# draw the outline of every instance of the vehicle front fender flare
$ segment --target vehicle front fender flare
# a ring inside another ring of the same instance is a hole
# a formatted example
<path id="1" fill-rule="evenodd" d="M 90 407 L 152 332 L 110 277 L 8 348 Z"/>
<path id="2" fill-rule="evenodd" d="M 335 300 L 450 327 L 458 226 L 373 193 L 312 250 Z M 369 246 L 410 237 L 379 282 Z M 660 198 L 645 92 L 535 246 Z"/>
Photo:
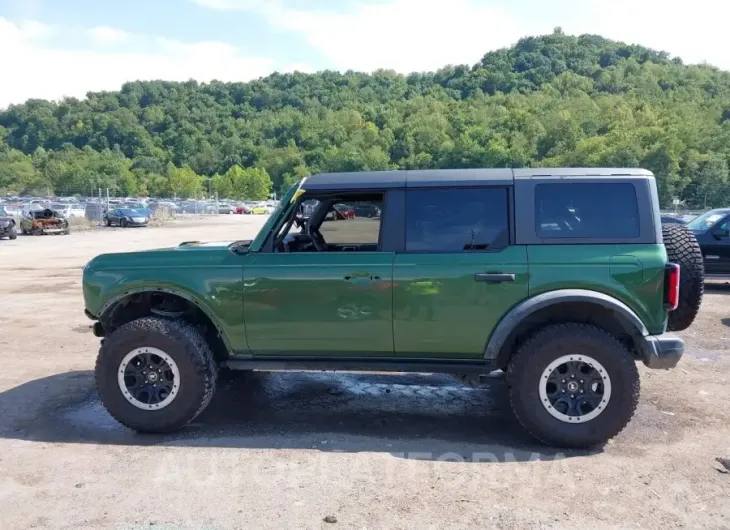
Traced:
<path id="1" fill-rule="evenodd" d="M 157 287 L 145 287 L 128 289 L 113 296 L 102 306 L 98 313 L 98 320 L 102 320 L 107 312 L 113 308 L 116 304 L 132 295 L 143 293 L 163 293 L 175 295 L 188 301 L 200 310 L 210 321 L 215 327 L 217 332 L 229 353 L 233 351 L 230 343 L 224 331 L 218 323 L 211 310 L 197 298 L 185 291 L 171 287 L 155 286 Z"/>
<path id="2" fill-rule="evenodd" d="M 539 294 L 522 302 L 514 307 L 503 317 L 490 336 L 485 350 L 484 359 L 494 362 L 498 360 L 500 353 L 512 334 L 523 321 L 532 314 L 547 307 L 562 303 L 578 303 L 583 302 L 598 305 L 611 311 L 615 317 L 619 320 L 624 328 L 630 331 L 632 335 L 648 336 L 649 332 L 637 314 L 623 302 L 613 297 L 597 291 L 578 289 L 560 289 Z"/>

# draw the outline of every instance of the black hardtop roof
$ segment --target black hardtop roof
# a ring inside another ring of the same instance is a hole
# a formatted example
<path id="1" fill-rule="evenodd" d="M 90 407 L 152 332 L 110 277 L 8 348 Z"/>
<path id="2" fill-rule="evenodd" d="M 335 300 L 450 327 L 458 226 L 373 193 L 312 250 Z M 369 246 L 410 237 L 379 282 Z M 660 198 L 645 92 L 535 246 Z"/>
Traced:
<path id="1" fill-rule="evenodd" d="M 464 186 L 473 186 L 485 182 L 495 185 L 512 185 L 515 179 L 530 179 L 572 177 L 597 178 L 624 177 L 653 178 L 653 174 L 648 170 L 637 168 L 522 168 L 518 169 L 502 168 L 481 168 L 477 169 L 454 169 L 408 170 L 326 173 L 309 176 L 301 187 L 306 190 L 349 189 L 385 189 L 409 187 Z"/>

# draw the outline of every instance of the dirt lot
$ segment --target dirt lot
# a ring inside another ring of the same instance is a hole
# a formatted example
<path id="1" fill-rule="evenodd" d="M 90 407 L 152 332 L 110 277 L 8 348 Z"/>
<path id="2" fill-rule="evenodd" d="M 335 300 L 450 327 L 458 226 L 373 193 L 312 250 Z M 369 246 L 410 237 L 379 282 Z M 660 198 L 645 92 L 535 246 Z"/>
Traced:
<path id="1" fill-rule="evenodd" d="M 96 399 L 91 371 L 99 344 L 84 314 L 80 286 L 81 267 L 97 253 L 174 245 L 182 240 L 249 238 L 263 222 L 261 217 L 231 216 L 212 220 L 180 222 L 160 228 L 94 231 L 66 236 L 26 237 L 0 242 L 0 303 L 0 528 L 147 528 L 334 527 L 634 527 L 730 528 L 730 474 L 719 473 L 715 457 L 730 457 L 730 286 L 716 285 L 707 293 L 699 320 L 685 334 L 689 348 L 678 369 L 659 373 L 642 368 L 642 401 L 631 425 L 602 450 L 591 452 L 557 452 L 532 442 L 514 421 L 506 402 L 503 382 L 496 378 L 483 388 L 463 387 L 448 375 L 304 374 L 261 373 L 224 377 L 211 407 L 186 431 L 167 437 L 137 435 L 120 427 L 106 415 Z M 335 525 L 322 521 L 328 514 L 338 519 Z"/>

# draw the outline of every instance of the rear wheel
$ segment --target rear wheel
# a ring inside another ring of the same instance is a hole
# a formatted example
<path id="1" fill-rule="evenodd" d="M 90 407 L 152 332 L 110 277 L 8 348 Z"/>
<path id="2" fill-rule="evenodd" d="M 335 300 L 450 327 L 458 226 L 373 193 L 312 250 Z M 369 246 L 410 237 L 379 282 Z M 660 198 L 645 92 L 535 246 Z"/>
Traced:
<path id="1" fill-rule="evenodd" d="M 677 224 L 662 224 L 663 239 L 669 262 L 678 264 L 680 268 L 679 302 L 676 310 L 669 312 L 667 330 L 672 331 L 681 331 L 686 329 L 692 324 L 698 313 L 702 300 L 704 289 L 704 264 L 701 249 L 694 235 L 685 226 Z"/>
<path id="2" fill-rule="evenodd" d="M 522 345 L 511 361 L 507 373 L 512 408 L 518 420 L 532 436 L 549 445 L 571 448 L 583 448 L 602 444 L 620 432 L 629 422 L 638 403 L 640 383 L 635 361 L 625 346 L 609 333 L 595 326 L 577 323 L 567 323 L 545 327 Z"/>
<path id="3" fill-rule="evenodd" d="M 97 359 L 95 372 L 97 389 L 103 405 L 115 419 L 125 426 L 140 432 L 169 432 L 179 429 L 199 415 L 208 405 L 213 395 L 217 379 L 217 370 L 210 347 L 197 328 L 181 320 L 173 320 L 156 317 L 146 317 L 125 324 L 104 340 Z"/>

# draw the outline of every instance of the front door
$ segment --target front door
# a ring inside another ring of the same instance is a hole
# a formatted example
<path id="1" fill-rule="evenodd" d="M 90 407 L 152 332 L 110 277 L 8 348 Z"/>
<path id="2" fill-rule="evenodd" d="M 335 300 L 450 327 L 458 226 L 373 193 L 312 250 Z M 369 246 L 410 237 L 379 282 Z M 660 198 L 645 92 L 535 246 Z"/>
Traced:
<path id="1" fill-rule="evenodd" d="M 346 357 L 351 356 L 393 357 L 392 309 L 393 263 L 396 253 L 379 251 L 380 216 L 370 218 L 347 215 L 344 219 L 323 221 L 320 231 L 327 245 L 327 251 L 253 253 L 244 268 L 244 313 L 249 348 L 254 356 Z"/>
<path id="2" fill-rule="evenodd" d="M 394 346 L 398 357 L 445 359 L 480 359 L 484 357 L 486 343 L 493 329 L 508 310 L 528 296 L 528 268 L 525 246 L 509 246 L 508 193 L 505 187 L 469 189 L 408 190 L 406 194 L 406 233 L 405 252 L 397 255 L 394 265 Z"/>
<path id="3" fill-rule="evenodd" d="M 730 236 L 728 233 L 728 227 L 730 227 L 730 216 L 717 222 L 712 228 L 702 235 L 700 242 L 702 250 L 706 274 L 719 274 L 726 275 L 730 274 Z"/>

